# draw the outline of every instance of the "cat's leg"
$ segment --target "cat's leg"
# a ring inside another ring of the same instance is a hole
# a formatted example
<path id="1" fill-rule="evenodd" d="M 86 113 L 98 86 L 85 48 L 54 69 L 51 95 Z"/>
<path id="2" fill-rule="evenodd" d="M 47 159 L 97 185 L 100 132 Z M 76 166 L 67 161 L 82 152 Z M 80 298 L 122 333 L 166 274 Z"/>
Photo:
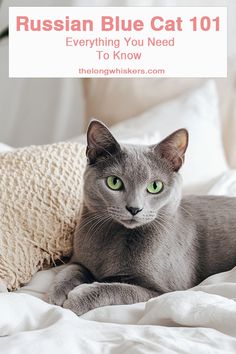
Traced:
<path id="1" fill-rule="evenodd" d="M 73 289 L 79 285 L 85 283 L 91 283 L 94 279 L 91 273 L 85 268 L 79 264 L 71 264 L 57 274 L 51 287 L 48 294 L 48 301 L 49 303 L 62 306 L 67 297 L 68 293 Z"/>
<path id="2" fill-rule="evenodd" d="M 71 291 L 68 295 L 68 299 L 64 303 L 63 307 L 71 310 L 77 314 L 77 315 L 81 315 L 93 309 L 98 307 L 112 305 L 131 304 L 139 302 L 143 302 L 160 295 L 158 292 L 144 288 L 140 286 L 123 283 L 101 283 L 96 282 L 89 284 L 83 284 L 78 286 Z"/>

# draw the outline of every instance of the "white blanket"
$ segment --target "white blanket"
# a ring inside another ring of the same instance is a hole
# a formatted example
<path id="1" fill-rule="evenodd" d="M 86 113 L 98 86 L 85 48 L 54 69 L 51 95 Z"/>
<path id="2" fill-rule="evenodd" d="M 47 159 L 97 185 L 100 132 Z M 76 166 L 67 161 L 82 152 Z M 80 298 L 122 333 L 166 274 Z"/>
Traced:
<path id="1" fill-rule="evenodd" d="M 0 353 L 7 354 L 65 354 L 90 353 L 103 354 L 110 353 L 114 354 L 135 353 L 195 353 L 236 353 L 236 266 L 233 270 L 212 276 L 196 287 L 187 291 L 180 291 L 166 294 L 145 303 L 130 305 L 105 307 L 93 310 L 81 317 L 77 316 L 69 310 L 47 304 L 43 299 L 50 284 L 58 269 L 40 272 L 34 277 L 29 285 L 14 293 L 0 293 Z M 236 195 L 236 171 L 229 171 L 218 179 L 209 192 L 215 194 Z"/>

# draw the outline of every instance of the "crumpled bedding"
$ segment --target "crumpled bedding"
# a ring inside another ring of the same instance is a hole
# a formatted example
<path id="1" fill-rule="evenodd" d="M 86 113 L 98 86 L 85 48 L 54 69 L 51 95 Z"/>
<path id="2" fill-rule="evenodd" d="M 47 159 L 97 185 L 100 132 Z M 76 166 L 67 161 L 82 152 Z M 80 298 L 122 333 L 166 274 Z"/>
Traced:
<path id="1" fill-rule="evenodd" d="M 60 267 L 37 273 L 29 284 L 15 293 L 0 293 L 0 353 L 9 354 L 22 353 L 27 354 L 94 353 L 98 354 L 151 353 L 195 353 L 236 353 L 236 267 L 229 271 L 210 277 L 196 287 L 186 291 L 172 292 L 150 300 L 146 303 L 141 303 L 132 305 L 112 306 L 95 309 L 80 317 L 68 310 L 44 302 L 46 292 Z M 236 171 L 229 171 L 218 178 L 209 190 L 209 194 L 222 194 L 236 196 Z"/>
<path id="2" fill-rule="evenodd" d="M 210 277 L 201 284 L 191 290 L 169 293 L 153 299 L 146 303 L 98 308 L 80 317 L 68 310 L 48 304 L 41 299 L 23 292 L 7 293 L 0 294 L 0 345 L 0 352 L 6 354 L 20 353 L 29 354 L 46 353 L 50 354 L 79 353 L 110 353 L 114 354 L 127 353 L 210 353 L 236 353 L 236 268 L 230 271 Z M 51 282 L 49 274 L 55 274 L 55 270 L 41 272 L 41 276 L 48 278 L 44 285 Z"/>

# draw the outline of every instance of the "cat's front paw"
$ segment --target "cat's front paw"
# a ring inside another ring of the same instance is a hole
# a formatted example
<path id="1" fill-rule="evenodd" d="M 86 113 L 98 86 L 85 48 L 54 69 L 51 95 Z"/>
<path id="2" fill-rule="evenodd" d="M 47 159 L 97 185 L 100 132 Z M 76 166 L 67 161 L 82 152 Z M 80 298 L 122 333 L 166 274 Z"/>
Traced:
<path id="1" fill-rule="evenodd" d="M 70 289 L 67 290 L 67 288 L 63 287 L 62 286 L 58 284 L 54 284 L 49 291 L 47 295 L 47 301 L 51 304 L 55 305 L 62 306 L 67 298 L 68 292 L 69 294 Z"/>
<path id="2" fill-rule="evenodd" d="M 102 293 L 102 284 L 95 282 L 91 284 L 82 284 L 78 286 L 71 291 L 69 292 L 67 300 L 64 302 L 63 307 L 67 309 L 69 309 L 75 313 L 79 316 L 95 308 L 105 305 L 104 301 L 101 301 Z"/>

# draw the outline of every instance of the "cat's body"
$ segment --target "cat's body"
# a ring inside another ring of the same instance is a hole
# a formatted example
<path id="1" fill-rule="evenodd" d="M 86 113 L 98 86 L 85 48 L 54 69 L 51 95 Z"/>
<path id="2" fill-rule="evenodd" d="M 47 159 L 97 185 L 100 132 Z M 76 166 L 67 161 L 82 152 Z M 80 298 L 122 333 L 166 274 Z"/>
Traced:
<path id="1" fill-rule="evenodd" d="M 90 233 L 90 225 L 83 227 L 93 216 L 85 209 L 86 216 L 82 216 L 80 227 L 82 231 L 76 234 L 74 249 L 73 261 L 81 264 L 91 271 L 96 281 L 115 281 L 132 283 L 153 289 L 161 293 L 176 290 L 183 290 L 196 285 L 210 275 L 230 269 L 236 265 L 236 199 L 232 198 L 208 196 L 189 196 L 182 199 L 180 206 L 174 214 L 166 217 L 165 226 L 155 230 L 155 239 L 153 235 L 154 230 L 151 224 L 138 229 L 127 229 L 115 222 L 112 226 L 108 221 Z"/>
<path id="2" fill-rule="evenodd" d="M 142 147 L 120 146 L 105 127 L 95 120 L 88 134 L 88 145 L 87 154 L 89 161 L 84 178 L 84 204 L 79 223 L 75 233 L 73 254 L 70 265 L 58 275 L 49 295 L 50 302 L 72 309 L 76 314 L 81 314 L 93 308 L 106 305 L 132 303 L 146 300 L 166 292 L 186 289 L 196 285 L 210 275 L 230 269 L 236 265 L 236 198 L 205 196 L 189 196 L 181 199 L 181 180 L 178 171 L 182 164 L 185 151 L 187 147 L 187 134 L 184 130 L 176 132 L 155 147 Z"/>

